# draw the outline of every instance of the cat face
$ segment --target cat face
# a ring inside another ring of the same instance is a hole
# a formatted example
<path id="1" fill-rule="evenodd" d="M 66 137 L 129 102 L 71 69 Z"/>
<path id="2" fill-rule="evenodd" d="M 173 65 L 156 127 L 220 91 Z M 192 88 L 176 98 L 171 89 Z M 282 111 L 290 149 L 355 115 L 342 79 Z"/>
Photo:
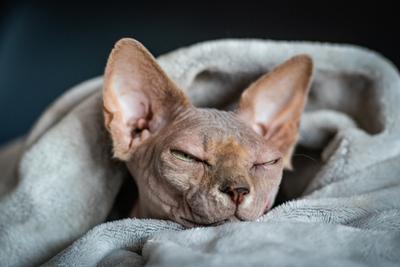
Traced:
<path id="1" fill-rule="evenodd" d="M 234 113 L 212 109 L 202 109 L 192 106 L 182 91 L 169 79 L 146 49 L 137 41 L 130 39 L 123 39 L 117 43 L 110 56 L 106 70 L 103 95 L 104 103 L 105 124 L 112 137 L 115 157 L 124 160 L 139 189 L 139 200 L 137 204 L 135 216 L 148 218 L 171 219 L 188 227 L 215 225 L 230 221 L 243 221 L 256 219 L 270 209 L 273 204 L 281 180 L 283 167 L 290 167 L 290 158 L 297 138 L 300 118 L 306 100 L 312 74 L 312 60 L 307 56 L 298 56 L 286 62 L 272 72 L 263 76 L 243 92 L 238 109 Z"/>
<path id="2" fill-rule="evenodd" d="M 171 219 L 186 226 L 207 225 L 214 225 L 228 221 L 247 220 L 253 220 L 257 218 L 270 208 L 273 203 L 282 176 L 283 164 L 282 153 L 266 140 L 254 131 L 234 113 L 214 110 L 190 108 L 177 116 L 175 120 L 156 135 L 147 139 L 135 152 L 127 163 L 129 169 L 134 176 L 139 189 L 140 203 L 145 204 L 147 208 L 141 210 L 142 217 Z"/>

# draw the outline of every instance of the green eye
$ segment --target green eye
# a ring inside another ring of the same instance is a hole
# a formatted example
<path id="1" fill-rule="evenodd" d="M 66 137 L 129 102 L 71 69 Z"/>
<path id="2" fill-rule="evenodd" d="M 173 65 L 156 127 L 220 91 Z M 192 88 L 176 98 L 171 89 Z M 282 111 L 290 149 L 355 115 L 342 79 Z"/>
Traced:
<path id="1" fill-rule="evenodd" d="M 176 158 L 180 160 L 188 162 L 192 162 L 199 161 L 199 159 L 185 152 L 178 150 L 172 149 L 171 152 L 172 155 Z"/>

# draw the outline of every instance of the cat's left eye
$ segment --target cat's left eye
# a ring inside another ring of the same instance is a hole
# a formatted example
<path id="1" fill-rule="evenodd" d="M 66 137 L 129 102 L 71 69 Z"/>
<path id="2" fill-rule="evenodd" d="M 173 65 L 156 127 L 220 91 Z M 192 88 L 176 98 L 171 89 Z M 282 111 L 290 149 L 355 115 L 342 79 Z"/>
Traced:
<path id="1" fill-rule="evenodd" d="M 262 164 L 264 165 L 273 165 L 279 162 L 280 158 L 275 159 L 264 163 Z"/>
<path id="2" fill-rule="evenodd" d="M 172 149 L 170 151 L 173 156 L 178 159 L 183 161 L 190 162 L 194 162 L 201 161 L 201 160 L 190 154 L 180 150 Z"/>
<path id="3" fill-rule="evenodd" d="M 282 158 L 276 158 L 278 159 L 274 159 L 266 162 L 260 163 L 258 163 L 254 164 L 254 167 L 258 167 L 265 166 L 273 165 L 277 164 L 280 160 Z"/>

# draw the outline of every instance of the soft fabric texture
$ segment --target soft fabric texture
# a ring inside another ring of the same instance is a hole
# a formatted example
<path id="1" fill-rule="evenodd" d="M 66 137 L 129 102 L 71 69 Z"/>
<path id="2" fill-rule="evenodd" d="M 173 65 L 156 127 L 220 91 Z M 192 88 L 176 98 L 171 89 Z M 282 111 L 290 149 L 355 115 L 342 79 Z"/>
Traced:
<path id="1" fill-rule="evenodd" d="M 400 131 L 400 75 L 390 62 L 373 52 L 359 47 L 301 42 L 282 42 L 255 40 L 223 40 L 203 43 L 178 50 L 158 58 L 160 64 L 177 84 L 186 91 L 195 105 L 204 107 L 233 108 L 240 93 L 250 82 L 292 56 L 301 53 L 311 54 L 315 62 L 316 71 L 309 99 L 301 125 L 301 134 L 298 148 L 294 155 L 294 171 L 285 173 L 282 189 L 283 200 L 292 199 L 277 206 L 256 222 L 229 223 L 222 226 L 184 230 L 182 226 L 169 221 L 129 219 L 104 223 L 113 208 L 115 200 L 124 179 L 131 179 L 123 164 L 112 158 L 110 139 L 103 126 L 101 91 L 102 79 L 98 78 L 81 84 L 67 92 L 45 112 L 27 136 L 0 149 L 0 266 L 35 266 L 43 263 L 47 266 L 179 266 L 282 266 L 400 266 Z"/>

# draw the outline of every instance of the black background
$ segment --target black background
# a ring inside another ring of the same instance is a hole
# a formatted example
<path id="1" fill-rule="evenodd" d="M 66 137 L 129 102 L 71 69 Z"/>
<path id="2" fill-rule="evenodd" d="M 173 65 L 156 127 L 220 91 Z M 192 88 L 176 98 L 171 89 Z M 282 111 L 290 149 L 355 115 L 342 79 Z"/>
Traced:
<path id="1" fill-rule="evenodd" d="M 96 2 L 60 1 L 7 1 L 0 4 L 0 144 L 27 132 L 34 121 L 49 103 L 71 86 L 86 79 L 102 74 L 108 54 L 115 41 L 122 37 L 134 37 L 146 45 L 156 56 L 179 47 L 206 40 L 224 38 L 262 38 L 282 40 L 303 40 L 354 44 L 367 47 L 381 53 L 400 67 L 398 12 L 394 2 L 373 1 L 371 4 L 366 1 L 360 3 L 331 1 L 308 2 L 302 1 L 289 1 L 191 2 L 168 2 L 160 3 L 149 1 L 110 1 L 106 3 Z"/>

